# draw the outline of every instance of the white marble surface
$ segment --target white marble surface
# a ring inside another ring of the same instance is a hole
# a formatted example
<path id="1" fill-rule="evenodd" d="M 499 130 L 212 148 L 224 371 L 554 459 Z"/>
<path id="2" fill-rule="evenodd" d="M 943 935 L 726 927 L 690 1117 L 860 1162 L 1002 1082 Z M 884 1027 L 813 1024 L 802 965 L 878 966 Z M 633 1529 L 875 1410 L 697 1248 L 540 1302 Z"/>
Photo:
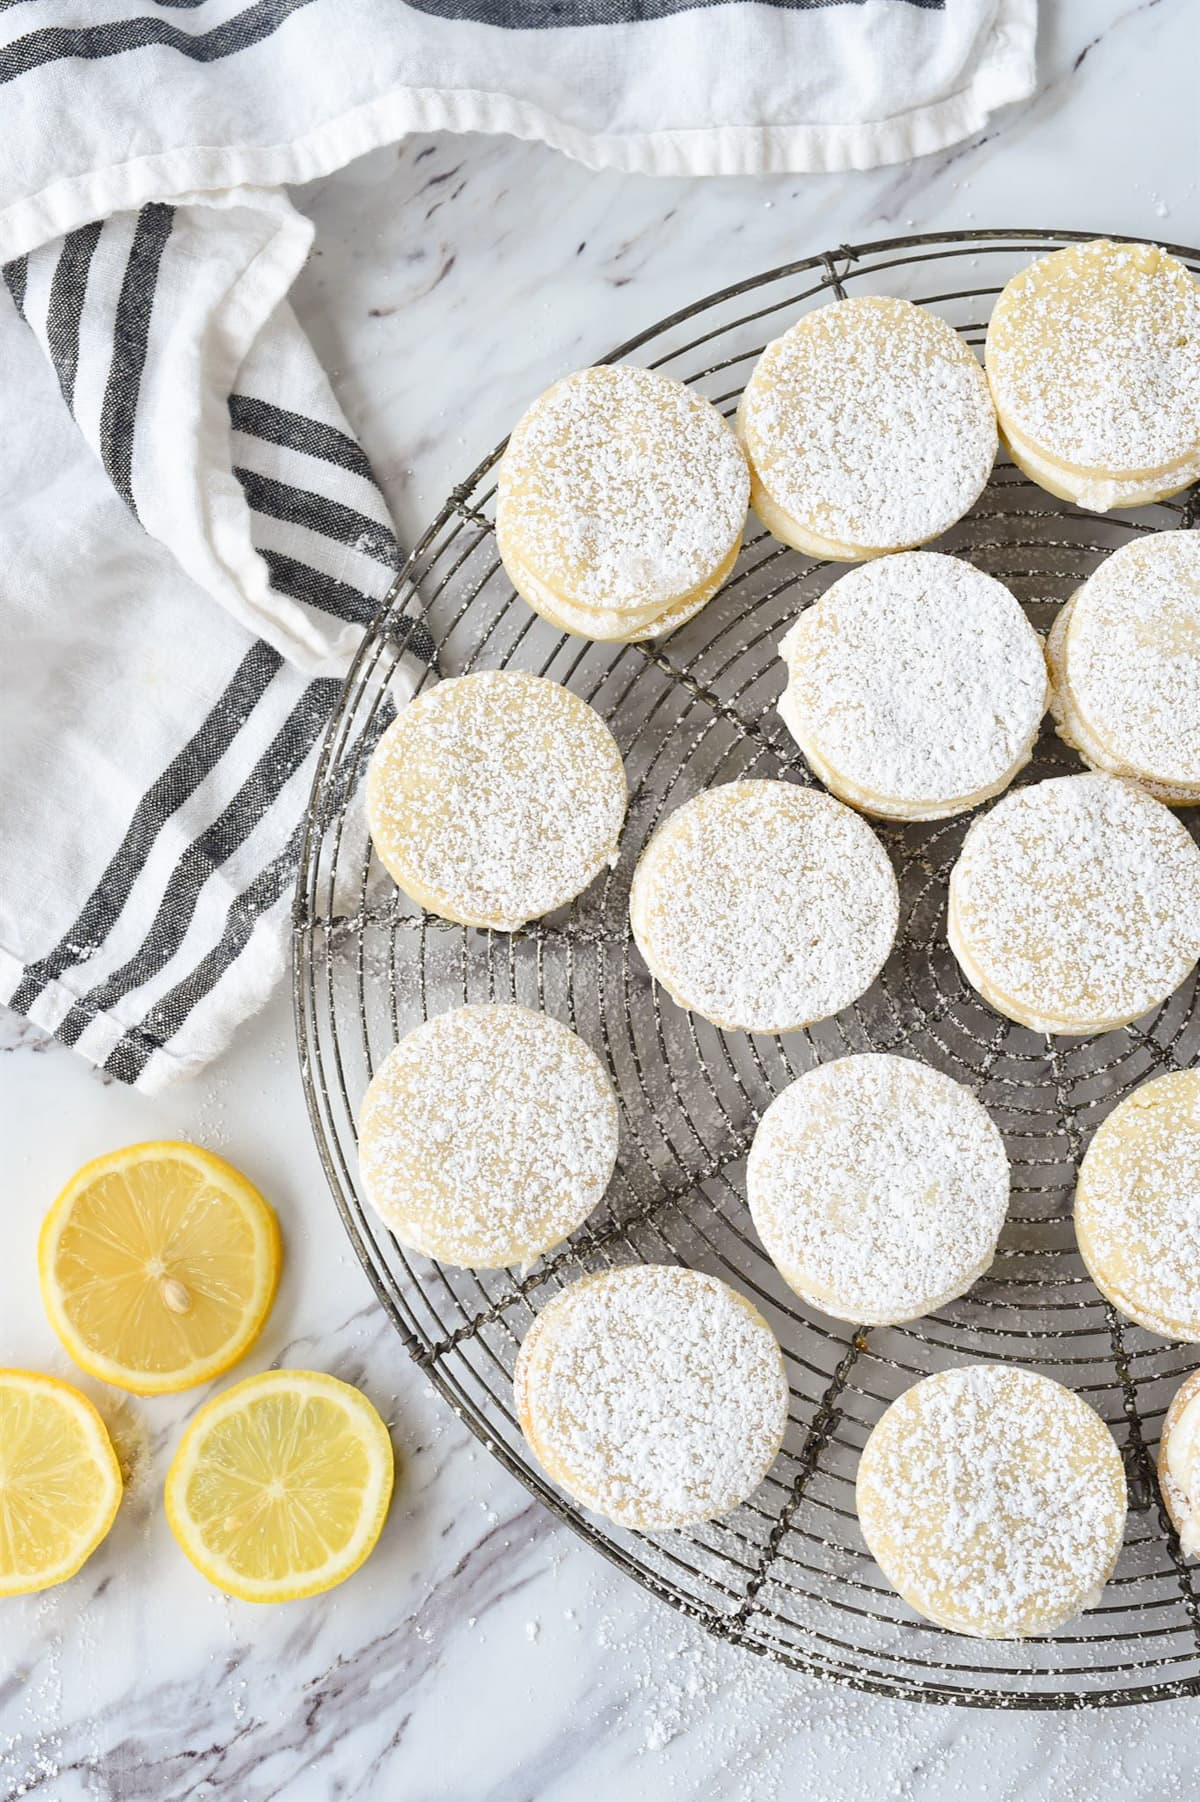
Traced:
<path id="1" fill-rule="evenodd" d="M 381 1320 L 334 1217 L 303 1117 L 288 1011 L 281 996 L 209 1076 L 153 1104 L 110 1085 L 9 1017 L 0 1038 L 0 1139 L 5 1149 L 7 1237 L 0 1275 L 0 1361 L 70 1373 L 42 1315 L 33 1275 L 37 1223 L 60 1183 L 87 1156 L 142 1136 L 194 1136 L 237 1161 L 276 1201 L 286 1230 L 288 1270 L 269 1328 L 246 1368 L 278 1361 L 321 1366 L 362 1383 L 391 1420 L 402 1466 L 397 1500 L 376 1557 L 343 1589 L 311 1603 L 264 1611 L 222 1600 L 182 1560 L 161 1517 L 160 1488 L 170 1448 L 199 1397 L 123 1405 L 85 1382 L 109 1417 L 131 1470 L 130 1494 L 109 1541 L 76 1581 L 39 1599 L 4 1604 L 0 1624 L 0 1797 L 250 1801 L 377 1797 L 392 1802 L 668 1802 L 672 1798 L 885 1802 L 884 1798 L 1116 1798 L 1190 1802 L 1200 1791 L 1194 1707 L 1178 1704 L 1098 1716 L 1018 1717 L 878 1702 L 802 1678 L 715 1643 L 610 1572 L 495 1468 L 430 1391 Z M 961 225 L 1078 226 L 1200 243 L 1200 6 L 1193 0 L 1043 0 L 1040 93 L 972 144 L 907 167 L 872 174 L 699 185 L 588 173 L 537 147 L 472 138 L 411 140 L 311 189 L 303 198 L 319 232 L 296 302 L 387 485 L 402 533 L 411 536 L 545 382 L 711 287 L 843 241 Z"/>

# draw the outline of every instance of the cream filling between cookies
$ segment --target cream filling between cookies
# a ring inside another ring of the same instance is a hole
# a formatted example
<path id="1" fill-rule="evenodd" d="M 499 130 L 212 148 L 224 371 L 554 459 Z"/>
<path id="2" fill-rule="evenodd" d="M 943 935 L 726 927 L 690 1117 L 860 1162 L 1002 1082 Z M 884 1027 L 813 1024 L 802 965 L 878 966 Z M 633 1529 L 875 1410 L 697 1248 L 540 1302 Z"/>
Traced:
<path id="1" fill-rule="evenodd" d="M 999 435 L 1013 462 L 1036 483 L 1059 498 L 1074 502 L 1094 512 L 1152 504 L 1176 495 L 1200 477 L 1200 447 L 1157 469 L 1120 476 L 1067 464 L 1039 450 L 1002 415 Z"/>

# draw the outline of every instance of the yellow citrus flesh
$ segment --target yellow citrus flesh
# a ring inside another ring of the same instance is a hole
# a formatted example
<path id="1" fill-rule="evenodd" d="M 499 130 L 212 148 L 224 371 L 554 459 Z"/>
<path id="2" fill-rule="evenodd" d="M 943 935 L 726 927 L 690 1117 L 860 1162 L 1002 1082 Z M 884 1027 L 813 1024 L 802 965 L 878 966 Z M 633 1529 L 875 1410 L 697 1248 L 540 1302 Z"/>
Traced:
<path id="1" fill-rule="evenodd" d="M 116 1515 L 123 1488 L 118 1462 L 103 1422 L 91 1403 L 73 1388 L 52 1378 L 18 1370 L 0 1370 L 0 1597 L 44 1589 L 73 1575 L 106 1536 Z"/>
<path id="2" fill-rule="evenodd" d="M 81 1368 L 109 1383 L 145 1395 L 174 1392 L 208 1381 L 236 1364 L 259 1335 L 275 1295 L 282 1256 L 276 1216 L 258 1191 L 225 1160 L 188 1143 L 156 1142 L 121 1149 L 86 1165 L 69 1183 L 46 1216 L 39 1243 L 39 1274 L 46 1313 L 67 1351 Z"/>
<path id="3" fill-rule="evenodd" d="M 339 1584 L 362 1564 L 379 1538 L 392 1492 L 395 1461 L 387 1429 L 373 1406 L 355 1388 L 321 1373 L 281 1370 L 245 1379 L 206 1404 L 189 1427 L 169 1468 L 164 1496 L 168 1521 L 182 1550 L 207 1579 L 225 1592 L 246 1601 L 277 1602 L 311 1596 Z"/>

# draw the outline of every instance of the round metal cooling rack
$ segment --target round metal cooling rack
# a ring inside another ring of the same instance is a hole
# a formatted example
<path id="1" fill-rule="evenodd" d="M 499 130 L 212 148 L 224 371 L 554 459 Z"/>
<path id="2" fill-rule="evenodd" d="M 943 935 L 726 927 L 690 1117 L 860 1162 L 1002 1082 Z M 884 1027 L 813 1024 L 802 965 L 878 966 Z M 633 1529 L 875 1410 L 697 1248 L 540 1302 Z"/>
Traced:
<path id="1" fill-rule="evenodd" d="M 945 884 L 968 821 L 879 828 L 902 885 L 902 932 L 876 987 L 839 1017 L 787 1038 L 724 1034 L 678 1009 L 652 982 L 629 938 L 626 901 L 633 867 L 658 819 L 704 786 L 750 775 L 813 781 L 773 709 L 783 682 L 776 648 L 787 625 L 841 572 L 780 546 L 753 522 L 733 577 L 696 619 L 661 643 L 611 647 L 560 636 L 517 599 L 498 562 L 492 526 L 496 450 L 454 492 L 415 552 L 357 656 L 323 747 L 312 795 L 295 904 L 295 1009 L 303 1078 L 318 1149 L 351 1242 L 408 1351 L 502 1464 L 615 1565 L 722 1637 L 794 1666 L 890 1695 L 988 1706 L 1049 1708 L 1121 1704 L 1200 1693 L 1200 1603 L 1154 1486 L 1153 1452 L 1168 1401 L 1196 1355 L 1121 1320 L 1092 1287 L 1076 1253 L 1070 1215 L 1074 1166 L 1099 1120 L 1148 1076 L 1195 1062 L 1200 1030 L 1195 978 L 1136 1026 L 1083 1041 L 1047 1039 L 1001 1019 L 966 984 L 944 939 Z M 1125 1548 L 1101 1604 L 1068 1629 L 1040 1640 L 995 1643 L 954 1637 L 918 1619 L 890 1589 L 864 1548 L 852 1501 L 857 1454 L 886 1404 L 923 1374 L 969 1360 L 1011 1361 L 1049 1373 L 1087 1397 L 1113 1429 L 1126 1461 L 1131 1503 Z M 765 1311 L 784 1347 L 792 1394 L 788 1440 L 767 1481 L 733 1516 L 688 1534 L 632 1536 L 576 1509 L 543 1479 L 514 1422 L 510 1377 L 517 1348 L 539 1305 L 586 1270 L 632 1260 L 684 1262 L 724 1276 Z M 756 1121 L 777 1091 L 816 1062 L 863 1049 L 902 1051 L 969 1083 L 1004 1132 L 1013 1170 L 1013 1207 L 994 1268 L 965 1298 L 913 1326 L 855 1331 L 810 1312 L 785 1289 L 754 1237 L 744 1199 L 744 1159 Z M 404 1252 L 367 1206 L 358 1179 L 355 1117 L 371 1073 L 399 1036 L 422 1018 L 463 1002 L 518 999 L 565 1020 L 605 1057 L 622 1101 L 622 1154 L 606 1203 L 568 1244 L 527 1272 L 462 1272 Z M 618 865 L 571 908 L 510 935 L 462 929 L 416 911 L 382 875 L 368 848 L 357 792 L 366 757 L 392 712 L 389 680 L 418 653 L 421 684 L 477 668 L 519 667 L 565 682 L 609 721 L 626 759 L 631 799 Z M 690 381 L 729 415 L 759 351 L 802 311 L 851 292 L 894 293 L 938 310 L 979 347 L 995 294 L 1028 261 L 1087 233 L 979 232 L 889 240 L 794 262 L 685 308 L 615 351 Z M 1039 629 L 1102 556 L 1135 534 L 1197 522 L 1197 499 L 1106 519 L 1059 505 L 1001 461 L 973 514 L 942 543 L 1013 587 Z M 1023 781 L 1080 767 L 1047 729 Z M 1200 252 L 1174 249 L 1197 272 Z"/>

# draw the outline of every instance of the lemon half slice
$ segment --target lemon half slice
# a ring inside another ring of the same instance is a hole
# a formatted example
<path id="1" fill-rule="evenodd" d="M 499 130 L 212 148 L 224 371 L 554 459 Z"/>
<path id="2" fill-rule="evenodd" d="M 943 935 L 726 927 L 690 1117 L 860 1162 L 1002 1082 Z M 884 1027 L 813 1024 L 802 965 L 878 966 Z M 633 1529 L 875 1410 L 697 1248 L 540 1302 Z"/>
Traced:
<path id="1" fill-rule="evenodd" d="M 83 1395 L 57 1379 L 19 1370 L 0 1370 L 0 1597 L 44 1589 L 74 1575 L 105 1537 L 117 1513 L 123 1486 L 117 1459 L 101 1416 Z"/>
<path id="2" fill-rule="evenodd" d="M 165 1502 L 168 1521 L 182 1550 L 209 1581 L 229 1594 L 247 1601 L 274 1602 L 308 1597 L 339 1584 L 362 1564 L 379 1538 L 392 1492 L 395 1462 L 388 1431 L 375 1409 L 357 1389 L 321 1373 L 281 1370 L 250 1377 L 216 1397 L 199 1412 L 182 1439 L 166 1478 Z"/>
<path id="3" fill-rule="evenodd" d="M 276 1291 L 281 1257 L 278 1225 L 273 1211 L 254 1187 L 223 1159 L 188 1143 L 156 1142 L 128 1147 L 91 1162 L 73 1177 L 45 1218 L 39 1243 L 39 1276 L 49 1320 L 74 1361 L 93 1376 L 141 1395 L 169 1393 L 200 1384 L 232 1367 L 259 1335 Z"/>

